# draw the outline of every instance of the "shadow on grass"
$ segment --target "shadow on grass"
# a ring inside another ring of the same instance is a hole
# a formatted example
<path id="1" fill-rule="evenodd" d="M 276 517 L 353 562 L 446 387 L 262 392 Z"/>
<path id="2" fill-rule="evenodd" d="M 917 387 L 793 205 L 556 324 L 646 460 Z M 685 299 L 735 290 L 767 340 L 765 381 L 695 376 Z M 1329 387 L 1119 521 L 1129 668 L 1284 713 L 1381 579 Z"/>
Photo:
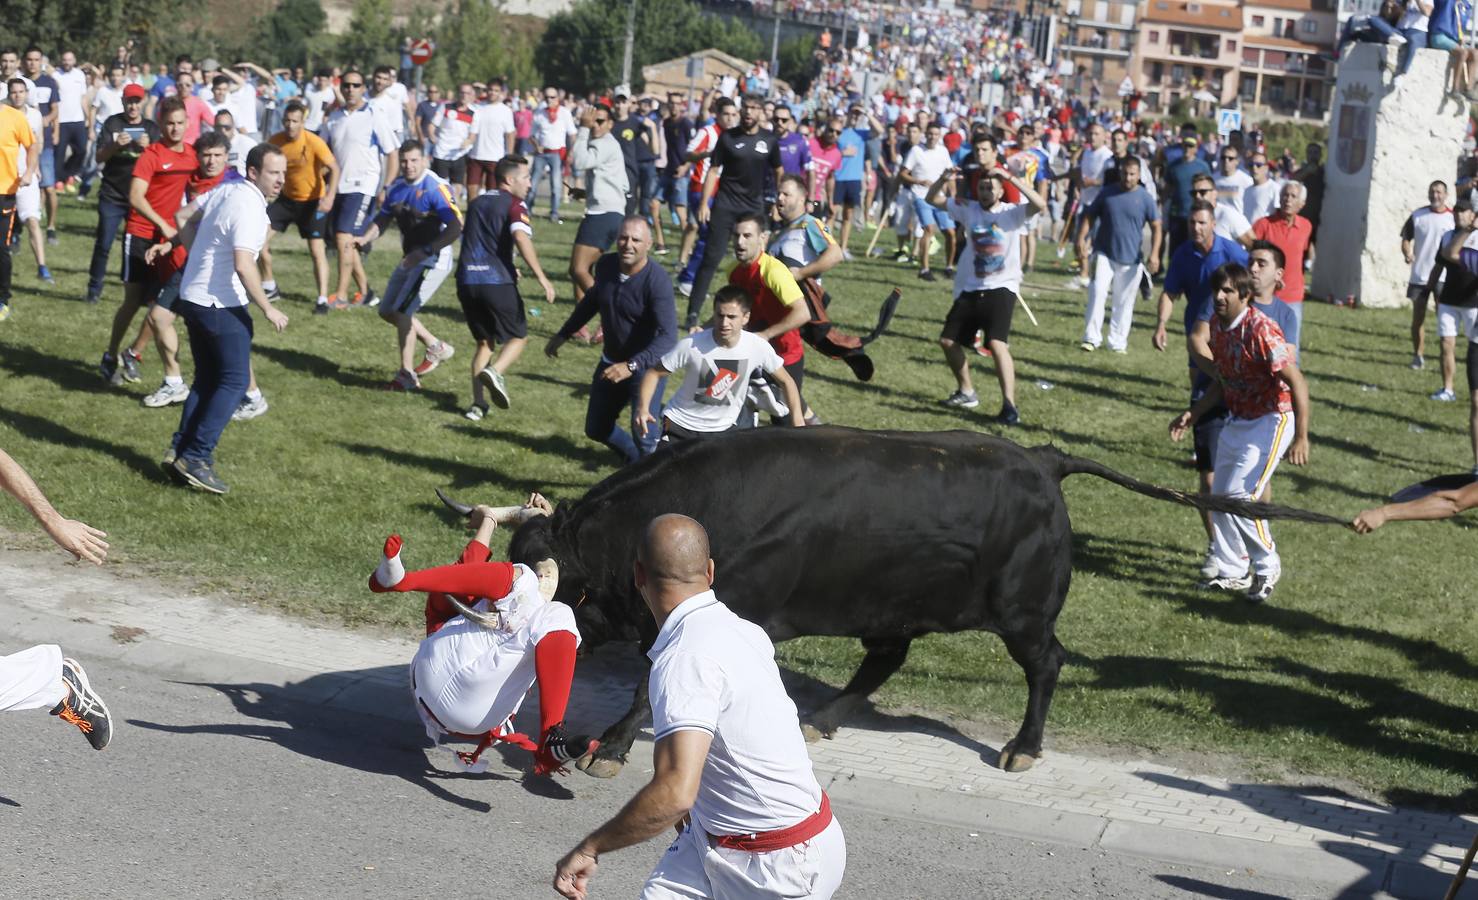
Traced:
<path id="1" fill-rule="evenodd" d="M 515 374 L 517 378 L 546 383 L 552 385 L 569 389 L 569 396 L 583 401 L 588 399 L 590 384 L 590 380 L 573 381 L 538 372 L 526 371 L 520 371 Z"/>
<path id="2" fill-rule="evenodd" d="M 1400 721 L 1417 721 L 1433 731 L 1471 733 L 1478 728 L 1478 711 L 1453 706 L 1407 689 L 1389 678 L 1320 669 L 1284 657 L 1268 656 L 1243 664 L 1118 655 L 1095 658 L 1075 654 L 1071 662 L 1095 673 L 1095 691 L 1175 691 L 1210 701 L 1210 712 L 1233 727 L 1263 734 L 1309 735 L 1333 741 L 1358 752 L 1378 755 L 1394 766 L 1408 767 L 1414 763 L 1468 778 L 1478 767 L 1478 754 L 1398 731 Z M 1431 807 L 1450 798 L 1409 790 L 1405 798 Z M 1283 677 L 1283 682 L 1268 681 L 1269 674 Z"/>
<path id="3" fill-rule="evenodd" d="M 83 361 L 49 355 L 24 344 L 6 343 L 0 351 L 0 367 L 16 377 L 40 377 L 51 381 L 63 390 L 91 394 L 97 394 L 108 389 L 108 385 L 101 377 L 97 368 Z"/>
<path id="4" fill-rule="evenodd" d="M 528 481 L 504 475 L 491 466 L 469 464 L 431 455 L 416 454 L 405 450 L 382 447 L 366 444 L 340 441 L 336 443 L 345 450 L 368 459 L 381 459 L 393 465 L 422 469 L 444 477 L 451 488 L 474 488 L 491 484 L 516 495 L 526 495 L 533 489 Z M 547 481 L 540 484 L 584 490 L 588 485 L 564 481 Z"/>
<path id="5" fill-rule="evenodd" d="M 333 381 L 343 386 L 377 391 L 381 390 L 388 378 L 376 377 L 345 369 L 337 362 L 317 354 L 299 350 L 257 343 L 252 346 L 253 354 L 269 360 L 287 369 L 318 378 Z"/>
<path id="6" fill-rule="evenodd" d="M 0 412 L 0 422 L 13 428 L 27 437 L 64 447 L 84 449 L 120 461 L 147 480 L 163 484 L 172 482 L 165 476 L 156 460 L 139 452 L 131 447 L 74 431 L 51 420 L 15 411 Z"/>

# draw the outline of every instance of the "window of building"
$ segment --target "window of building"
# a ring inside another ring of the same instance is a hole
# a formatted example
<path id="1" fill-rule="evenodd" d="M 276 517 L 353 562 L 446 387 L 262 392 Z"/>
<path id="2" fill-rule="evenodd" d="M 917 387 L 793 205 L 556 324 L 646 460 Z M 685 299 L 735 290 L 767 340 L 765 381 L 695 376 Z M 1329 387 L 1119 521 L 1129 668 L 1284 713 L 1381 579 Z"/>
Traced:
<path id="1" fill-rule="evenodd" d="M 1241 77 L 1239 94 L 1242 99 L 1246 101 L 1254 101 L 1256 96 L 1257 77 L 1254 75 L 1244 73 Z"/>
<path id="2" fill-rule="evenodd" d="M 1171 67 L 1171 79 L 1173 83 L 1183 83 L 1185 80 L 1185 66 L 1176 64 Z"/>
<path id="3" fill-rule="evenodd" d="M 1098 0 L 1095 4 L 1094 15 L 1095 21 L 1104 22 L 1109 21 L 1109 5 L 1107 0 Z"/>
<path id="4" fill-rule="evenodd" d="M 1244 45 L 1242 53 L 1242 61 L 1244 65 L 1256 67 L 1260 64 L 1260 55 L 1258 50 Z"/>
<path id="5" fill-rule="evenodd" d="M 1199 15 L 1201 12 L 1201 4 L 1196 2 L 1191 2 L 1187 4 L 1187 11 L 1193 15 Z"/>
<path id="6" fill-rule="evenodd" d="M 1228 53 L 1235 53 L 1237 49 L 1237 40 L 1228 40 L 1226 43 L 1226 48 Z"/>
<path id="7" fill-rule="evenodd" d="M 1302 20 L 1302 30 L 1305 35 L 1315 36 L 1319 33 L 1319 28 L 1317 20 L 1310 18 Z"/>
<path id="8" fill-rule="evenodd" d="M 1274 17 L 1273 21 L 1272 32 L 1275 35 L 1281 35 L 1284 29 L 1284 20 L 1280 17 Z"/>
<path id="9" fill-rule="evenodd" d="M 1251 25 L 1254 27 L 1264 27 L 1265 23 L 1265 17 L 1261 15 L 1253 15 L 1251 18 Z"/>
<path id="10" fill-rule="evenodd" d="M 1100 56 L 1096 56 L 1092 62 L 1092 74 L 1095 79 L 1104 79 L 1104 59 Z"/>
<path id="11" fill-rule="evenodd" d="M 1151 82 L 1157 84 L 1164 80 L 1164 65 L 1160 62 L 1153 62 L 1151 65 Z"/>
<path id="12" fill-rule="evenodd" d="M 1120 24 L 1126 26 L 1132 26 L 1135 22 L 1135 17 L 1136 5 L 1133 3 L 1123 3 L 1120 8 Z"/>
<path id="13" fill-rule="evenodd" d="M 1158 45 L 1160 42 L 1160 35 L 1158 31 L 1150 30 L 1148 33 L 1148 43 L 1152 45 Z"/>

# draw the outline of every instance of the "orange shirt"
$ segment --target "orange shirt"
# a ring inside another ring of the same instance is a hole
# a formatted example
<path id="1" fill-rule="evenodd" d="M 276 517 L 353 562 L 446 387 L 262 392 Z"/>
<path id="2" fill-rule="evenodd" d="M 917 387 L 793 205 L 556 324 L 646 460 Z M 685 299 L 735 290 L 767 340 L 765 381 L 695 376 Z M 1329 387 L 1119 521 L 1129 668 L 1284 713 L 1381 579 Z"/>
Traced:
<path id="1" fill-rule="evenodd" d="M 0 195 L 15 195 L 19 189 L 21 173 L 18 168 L 18 149 L 22 147 L 31 148 L 34 138 L 31 128 L 24 113 L 7 104 L 0 104 Z"/>
<path id="2" fill-rule="evenodd" d="M 281 149 L 286 156 L 287 170 L 281 196 L 286 199 L 299 202 L 320 199 L 324 193 L 324 168 L 333 165 L 335 160 L 326 143 L 317 135 L 304 129 L 297 140 L 291 142 L 283 131 L 273 135 L 269 141 Z"/>

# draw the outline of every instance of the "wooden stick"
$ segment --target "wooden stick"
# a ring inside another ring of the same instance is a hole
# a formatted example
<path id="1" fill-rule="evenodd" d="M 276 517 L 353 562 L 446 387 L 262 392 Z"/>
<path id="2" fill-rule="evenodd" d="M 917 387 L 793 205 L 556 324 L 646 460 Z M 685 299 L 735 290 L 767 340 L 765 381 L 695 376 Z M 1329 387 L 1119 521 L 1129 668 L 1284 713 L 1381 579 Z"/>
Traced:
<path id="1" fill-rule="evenodd" d="M 879 220 L 876 224 L 875 232 L 866 250 L 865 257 L 870 258 L 883 230 L 883 220 L 887 218 L 886 214 L 880 216 Z"/>
<path id="2" fill-rule="evenodd" d="M 1467 873 L 1478 851 L 1478 834 L 1474 839 L 1467 852 L 1459 869 L 1455 875 L 1445 895 L 1444 900 L 1455 900 L 1458 893 L 1466 878 Z"/>
<path id="3" fill-rule="evenodd" d="M 1027 304 L 1022 293 L 1018 292 L 1017 297 L 1020 304 L 1035 327 L 1040 327 L 1038 321 Z"/>

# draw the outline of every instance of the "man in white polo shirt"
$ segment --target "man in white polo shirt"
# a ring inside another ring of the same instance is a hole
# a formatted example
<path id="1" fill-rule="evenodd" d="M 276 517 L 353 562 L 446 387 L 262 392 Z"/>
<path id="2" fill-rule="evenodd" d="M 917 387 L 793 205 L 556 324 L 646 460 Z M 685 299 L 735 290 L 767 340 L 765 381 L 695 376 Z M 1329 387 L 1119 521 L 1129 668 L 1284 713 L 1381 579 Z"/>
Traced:
<path id="1" fill-rule="evenodd" d="M 641 895 L 644 900 L 703 898 L 726 900 L 761 897 L 830 899 L 841 883 L 846 863 L 845 838 L 815 777 L 799 727 L 796 708 L 781 683 L 771 641 L 760 627 L 737 617 L 713 594 L 714 565 L 703 526 L 686 516 L 671 514 L 655 518 L 647 527 L 634 568 L 635 583 L 661 628 L 651 651 L 650 694 L 655 742 L 653 778 L 617 815 L 589 835 L 557 864 L 553 887 L 566 898 L 584 898 L 600 854 L 640 843 L 681 822 L 683 829 L 652 872 Z"/>
<path id="2" fill-rule="evenodd" d="M 253 329 L 246 303 L 255 303 L 278 332 L 285 328 L 289 318 L 270 304 L 261 285 L 257 259 L 270 228 L 266 206 L 279 195 L 285 180 L 286 158 L 278 147 L 263 143 L 247 154 L 247 180 L 225 184 L 210 192 L 204 204 L 169 241 L 152 246 L 145 257 L 151 265 L 181 245 L 191 250 L 184 270 L 176 312 L 186 320 L 196 372 L 173 444 L 175 459 L 169 471 L 190 486 L 216 494 L 229 491 L 213 470 L 213 453 L 220 436 L 246 394 L 250 378 L 250 354 Z"/>
<path id="3" fill-rule="evenodd" d="M 473 124 L 474 142 L 468 157 L 466 182 L 469 202 L 484 191 L 497 188 L 495 169 L 498 161 L 513 153 L 516 131 L 512 110 L 505 101 L 505 86 L 502 80 L 494 79 L 486 85 L 486 102 L 476 107 Z"/>

